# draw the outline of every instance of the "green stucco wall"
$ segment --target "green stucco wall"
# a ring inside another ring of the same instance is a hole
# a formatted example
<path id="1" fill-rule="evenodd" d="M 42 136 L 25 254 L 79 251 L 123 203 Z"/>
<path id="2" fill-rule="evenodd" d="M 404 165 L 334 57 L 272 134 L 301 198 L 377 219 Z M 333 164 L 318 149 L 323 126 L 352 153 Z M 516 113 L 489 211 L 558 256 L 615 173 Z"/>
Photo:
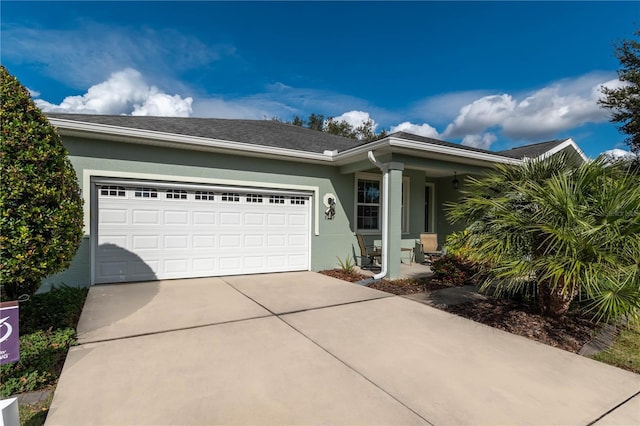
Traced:
<path id="1" fill-rule="evenodd" d="M 319 218 L 315 217 L 315 208 L 312 208 L 311 257 L 311 269 L 316 271 L 338 267 L 338 257 L 343 260 L 349 257 L 360 258 L 360 252 L 354 232 L 355 187 L 356 173 L 332 166 L 197 151 L 113 142 L 62 137 L 82 186 L 84 170 L 100 170 L 112 172 L 133 172 L 142 174 L 169 175 L 197 180 L 235 180 L 258 183 L 262 186 L 275 185 L 301 185 L 319 188 Z M 444 203 L 456 200 L 460 193 L 451 187 L 451 178 L 430 178 L 420 166 L 433 168 L 435 163 L 431 160 L 416 159 L 403 155 L 384 158 L 384 162 L 394 161 L 406 165 L 401 176 L 409 178 L 409 227 L 405 232 L 392 232 L 396 239 L 399 234 L 405 246 L 424 232 L 424 187 L 427 182 L 433 183 L 434 198 L 435 228 L 441 244 L 449 233 L 462 228 L 448 223 L 444 208 Z M 59 283 L 76 286 L 86 286 L 90 285 L 91 261 L 91 245 L 89 235 L 86 235 L 69 269 L 45 280 L 43 289 Z M 337 197 L 336 214 L 334 220 L 326 220 L 323 213 L 325 209 L 321 198 L 328 193 L 332 193 Z M 380 174 L 378 169 L 365 162 L 360 167 L 362 172 Z M 381 239 L 381 234 L 365 234 L 365 241 L 369 244 Z M 440 168 L 454 167 L 449 163 L 438 163 Z M 316 219 L 319 225 L 319 236 L 314 233 Z M 401 203 L 400 194 L 396 194 L 395 203 Z M 463 182 L 465 175 L 458 173 L 458 179 Z"/>
<path id="2" fill-rule="evenodd" d="M 319 235 L 315 235 L 312 224 L 311 243 L 311 269 L 315 271 L 337 267 L 337 256 L 344 258 L 360 253 L 352 229 L 354 194 L 353 174 L 340 174 L 336 167 L 276 160 L 227 155 L 103 141 L 62 138 L 70 154 L 70 159 L 78 175 L 81 187 L 84 183 L 82 178 L 84 169 L 171 175 L 195 178 L 251 181 L 263 184 L 289 184 L 319 187 L 320 204 Z M 48 278 L 44 282 L 46 288 L 52 284 L 62 283 L 75 286 L 88 286 L 90 282 L 90 240 L 87 234 L 70 268 L 62 273 Z M 325 208 L 321 201 L 325 193 L 333 193 L 337 196 L 336 214 L 334 220 L 326 220 L 323 213 Z M 316 221 L 314 208 L 312 208 L 312 221 Z"/>

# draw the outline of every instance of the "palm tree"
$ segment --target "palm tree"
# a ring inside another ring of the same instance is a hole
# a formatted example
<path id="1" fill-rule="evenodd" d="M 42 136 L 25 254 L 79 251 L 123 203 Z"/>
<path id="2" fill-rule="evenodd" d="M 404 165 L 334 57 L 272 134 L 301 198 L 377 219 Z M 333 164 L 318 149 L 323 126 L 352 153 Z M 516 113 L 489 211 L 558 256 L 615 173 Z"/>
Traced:
<path id="1" fill-rule="evenodd" d="M 640 178 L 618 164 L 612 164 L 601 158 L 576 166 L 564 155 L 556 155 L 541 159 L 529 160 L 519 165 L 501 165 L 482 178 L 467 178 L 461 200 L 448 206 L 448 217 L 453 222 L 467 223 L 472 259 L 490 265 L 484 287 L 492 285 L 500 292 L 520 292 L 532 281 L 536 290 L 538 307 L 547 314 L 565 314 L 576 297 L 586 302 L 586 310 L 593 313 L 597 320 L 608 320 L 622 316 L 637 317 L 640 310 Z"/>

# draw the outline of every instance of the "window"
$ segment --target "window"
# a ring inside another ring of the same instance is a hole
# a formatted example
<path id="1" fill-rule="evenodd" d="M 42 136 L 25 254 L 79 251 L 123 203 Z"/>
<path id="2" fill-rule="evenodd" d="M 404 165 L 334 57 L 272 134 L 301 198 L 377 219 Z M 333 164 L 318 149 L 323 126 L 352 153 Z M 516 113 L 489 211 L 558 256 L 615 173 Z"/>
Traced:
<path id="1" fill-rule="evenodd" d="M 100 189 L 100 195 L 102 196 L 115 197 L 124 197 L 126 196 L 126 192 L 124 187 L 118 186 L 101 186 Z"/>
<path id="2" fill-rule="evenodd" d="M 380 202 L 380 189 L 381 183 L 380 179 L 357 179 L 357 226 L 358 230 L 379 230 L 379 222 L 381 209 Z"/>
<path id="3" fill-rule="evenodd" d="M 425 186 L 425 192 L 424 199 L 425 197 L 424 210 L 424 232 L 434 232 L 434 220 L 433 220 L 435 216 L 433 212 L 434 210 L 434 204 L 433 200 L 434 194 L 434 189 L 433 184 L 427 183 Z"/>
<path id="4" fill-rule="evenodd" d="M 284 204 L 285 202 L 285 198 L 284 196 L 272 195 L 271 197 L 270 195 L 269 203 L 272 204 Z"/>
<path id="5" fill-rule="evenodd" d="M 376 233 L 381 231 L 382 221 L 382 176 L 380 175 L 362 173 L 356 176 L 356 205 L 355 220 L 358 231 Z M 403 177 L 402 185 L 401 206 L 401 220 L 402 232 L 406 233 L 409 229 L 409 196 L 410 182 L 408 177 Z"/>
<path id="6" fill-rule="evenodd" d="M 296 205 L 304 205 L 306 201 L 306 197 L 298 196 L 295 196 L 291 197 L 290 203 Z"/>
<path id="7" fill-rule="evenodd" d="M 195 200 L 212 201 L 214 200 L 214 192 L 202 191 L 195 191 Z"/>
<path id="8" fill-rule="evenodd" d="M 263 201 L 263 196 L 260 194 L 248 194 L 247 193 L 246 198 L 247 203 L 262 203 Z"/>
<path id="9" fill-rule="evenodd" d="M 137 187 L 139 188 L 135 188 L 134 196 L 137 198 L 158 198 L 157 190 L 153 188 L 141 187 Z"/>
<path id="10" fill-rule="evenodd" d="M 229 202 L 239 202 L 240 200 L 240 194 L 238 193 L 222 193 L 221 198 L 222 201 Z"/>
<path id="11" fill-rule="evenodd" d="M 166 190 L 166 198 L 169 199 L 179 199 L 186 200 L 187 198 L 187 191 L 185 190 L 177 190 L 168 189 L 170 190 Z"/>

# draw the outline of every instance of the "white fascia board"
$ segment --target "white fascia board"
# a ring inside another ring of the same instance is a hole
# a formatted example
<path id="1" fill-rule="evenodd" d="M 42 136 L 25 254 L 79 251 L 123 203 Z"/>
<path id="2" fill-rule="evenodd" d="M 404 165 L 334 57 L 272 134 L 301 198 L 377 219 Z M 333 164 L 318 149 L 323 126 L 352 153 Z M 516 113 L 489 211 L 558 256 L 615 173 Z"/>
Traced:
<path id="1" fill-rule="evenodd" d="M 337 165 L 344 165 L 356 160 L 367 159 L 367 152 L 385 148 L 393 151 L 394 147 L 411 150 L 416 152 L 442 154 L 463 159 L 492 163 L 520 164 L 521 160 L 493 154 L 461 149 L 453 147 L 414 141 L 393 137 L 389 137 L 358 146 L 336 154 L 335 152 L 315 153 L 297 150 L 244 143 L 218 139 L 207 138 L 101 124 L 54 118 L 49 118 L 50 122 L 59 129 L 60 134 L 71 136 L 110 140 L 120 142 L 178 148 L 214 152 L 222 152 L 255 157 L 283 159 L 285 157 L 295 161 Z M 579 148 L 573 143 L 576 150 L 583 155 Z"/>
<path id="2" fill-rule="evenodd" d="M 572 138 L 565 139 L 565 141 L 553 148 L 541 155 L 540 157 L 545 157 L 550 156 L 562 151 L 568 147 L 572 147 L 580 156 L 584 162 L 588 162 L 588 158 Z"/>
<path id="3" fill-rule="evenodd" d="M 344 151 L 336 156 L 336 161 L 340 164 L 346 164 L 355 157 L 366 156 L 367 152 L 382 148 L 391 148 L 392 153 L 394 147 L 411 150 L 415 152 L 442 154 L 469 160 L 473 160 L 490 163 L 520 164 L 522 160 L 494 154 L 468 150 L 453 147 L 414 141 L 393 137 L 389 137 L 367 144 L 363 145 Z"/>
<path id="4" fill-rule="evenodd" d="M 317 153 L 260 145 L 256 145 L 225 140 L 184 135 L 101 124 L 53 118 L 48 119 L 63 135 L 104 139 L 120 142 L 169 147 L 205 151 L 230 153 L 255 157 L 276 158 L 289 157 L 298 161 L 321 163 L 329 163 L 333 162 L 333 156 Z"/>

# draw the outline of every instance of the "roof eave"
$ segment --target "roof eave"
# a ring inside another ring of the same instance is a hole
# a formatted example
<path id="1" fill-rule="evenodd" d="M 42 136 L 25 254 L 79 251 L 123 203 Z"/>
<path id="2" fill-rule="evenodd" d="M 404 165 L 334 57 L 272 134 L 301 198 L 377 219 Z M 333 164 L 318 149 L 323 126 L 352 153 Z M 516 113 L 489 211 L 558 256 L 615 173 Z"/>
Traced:
<path id="1" fill-rule="evenodd" d="M 467 163 L 467 161 L 478 164 L 493 164 L 497 163 L 514 164 L 519 164 L 522 160 L 500 155 L 469 150 L 424 142 L 418 142 L 394 136 L 390 136 L 367 144 L 361 145 L 339 153 L 335 158 L 335 164 L 340 166 L 356 160 L 366 158 L 367 152 L 389 147 L 391 152 L 403 152 L 410 151 L 414 154 L 419 153 L 426 157 L 430 154 L 438 156 L 444 155 L 453 156 Z"/>
<path id="2" fill-rule="evenodd" d="M 244 143 L 226 140 L 185 135 L 95 123 L 91 123 L 57 118 L 49 118 L 50 122 L 57 127 L 62 135 L 95 139 L 109 140 L 118 142 L 223 153 L 263 158 L 280 159 L 287 158 L 297 161 L 341 166 L 366 158 L 369 151 L 385 149 L 395 152 L 418 154 L 424 158 L 430 155 L 441 156 L 452 156 L 464 163 L 487 165 L 498 163 L 519 164 L 522 160 L 500 155 L 417 141 L 391 136 L 354 147 L 338 153 L 331 152 L 319 153 Z M 582 153 L 572 140 L 575 150 Z"/>
<path id="3" fill-rule="evenodd" d="M 332 155 L 260 145 L 256 145 L 225 140 L 184 135 L 149 130 L 124 127 L 54 118 L 49 118 L 50 123 L 56 126 L 61 135 L 107 140 L 125 143 L 138 144 L 212 152 L 225 153 L 255 157 L 280 159 L 287 157 L 300 161 L 325 164 L 332 162 Z"/>
<path id="4" fill-rule="evenodd" d="M 572 147 L 575 151 L 581 158 L 584 162 L 588 162 L 588 158 L 585 154 L 575 142 L 572 138 L 568 138 L 561 143 L 557 145 L 551 149 L 540 155 L 539 157 L 544 158 L 555 154 L 562 151 L 568 147 Z"/>

